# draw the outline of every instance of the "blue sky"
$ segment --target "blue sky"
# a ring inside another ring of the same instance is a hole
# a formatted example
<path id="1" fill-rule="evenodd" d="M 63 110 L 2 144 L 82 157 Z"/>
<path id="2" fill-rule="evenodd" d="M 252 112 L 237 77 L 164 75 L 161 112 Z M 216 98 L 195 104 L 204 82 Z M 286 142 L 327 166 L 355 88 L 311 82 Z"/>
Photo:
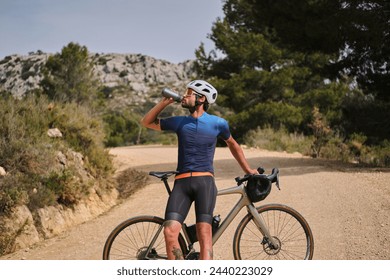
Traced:
<path id="1" fill-rule="evenodd" d="M 211 31 L 212 25 L 218 17 L 223 17 L 222 0 L 62 0 L 0 0 L 0 59 L 8 55 L 15 54 L 25 55 L 29 52 L 39 50 L 50 53 L 60 52 L 62 48 L 70 42 L 75 42 L 87 47 L 90 52 L 109 53 L 139 53 L 176 63 L 195 58 L 194 51 L 203 41 L 207 51 L 214 48 L 213 42 L 206 37 Z"/>

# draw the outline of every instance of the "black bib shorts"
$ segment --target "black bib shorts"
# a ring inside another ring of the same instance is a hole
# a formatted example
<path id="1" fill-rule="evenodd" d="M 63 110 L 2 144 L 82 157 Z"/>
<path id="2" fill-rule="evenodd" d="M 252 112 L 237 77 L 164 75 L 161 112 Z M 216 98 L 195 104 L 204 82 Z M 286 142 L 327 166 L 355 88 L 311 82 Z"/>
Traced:
<path id="1" fill-rule="evenodd" d="M 195 202 L 196 222 L 204 222 L 212 224 L 214 207 L 215 209 L 217 190 L 215 183 L 214 177 L 210 176 L 194 176 L 175 180 L 174 187 L 168 200 L 165 215 L 165 220 L 174 220 L 179 222 L 182 224 L 187 216 L 192 203 Z"/>

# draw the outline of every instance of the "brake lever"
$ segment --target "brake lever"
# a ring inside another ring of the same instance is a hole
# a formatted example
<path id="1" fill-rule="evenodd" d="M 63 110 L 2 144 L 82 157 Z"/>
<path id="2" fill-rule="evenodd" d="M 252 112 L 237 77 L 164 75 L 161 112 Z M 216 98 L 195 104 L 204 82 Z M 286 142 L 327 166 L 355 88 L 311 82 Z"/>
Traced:
<path id="1" fill-rule="evenodd" d="M 278 187 L 279 191 L 281 190 L 279 182 L 279 172 L 276 177 L 276 184 L 275 182 L 277 189 Z"/>
<path id="2" fill-rule="evenodd" d="M 248 180 L 252 175 L 253 174 L 246 174 L 248 175 L 244 175 L 244 177 L 240 178 L 242 177 L 236 177 L 235 180 L 237 183 L 239 185 L 244 182 Z"/>

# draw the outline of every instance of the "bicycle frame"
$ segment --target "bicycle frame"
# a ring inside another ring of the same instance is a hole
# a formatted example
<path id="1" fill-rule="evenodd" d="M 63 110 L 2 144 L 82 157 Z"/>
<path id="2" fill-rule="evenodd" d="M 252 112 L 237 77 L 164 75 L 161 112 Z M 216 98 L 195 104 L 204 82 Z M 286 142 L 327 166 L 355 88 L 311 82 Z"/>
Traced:
<path id="1" fill-rule="evenodd" d="M 253 216 L 253 220 L 255 224 L 260 231 L 263 235 L 263 236 L 267 237 L 271 245 L 277 248 L 278 246 L 269 232 L 267 227 L 264 222 L 262 218 L 258 213 L 256 208 L 253 204 L 249 199 L 246 193 L 245 188 L 243 184 L 236 186 L 225 189 L 219 190 L 217 196 L 236 194 L 240 194 L 241 198 L 237 202 L 226 217 L 213 235 L 212 240 L 213 246 L 235 218 L 241 210 L 242 208 L 247 207 L 247 211 Z"/>

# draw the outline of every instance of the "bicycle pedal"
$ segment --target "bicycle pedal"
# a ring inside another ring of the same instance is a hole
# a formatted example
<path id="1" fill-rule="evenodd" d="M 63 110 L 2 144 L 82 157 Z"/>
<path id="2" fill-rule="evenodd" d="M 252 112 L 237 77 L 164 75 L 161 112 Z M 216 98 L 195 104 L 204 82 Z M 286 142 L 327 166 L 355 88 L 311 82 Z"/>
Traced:
<path id="1" fill-rule="evenodd" d="M 188 260 L 199 260 L 200 256 L 200 253 L 198 252 L 192 252 L 188 254 L 185 259 Z"/>

